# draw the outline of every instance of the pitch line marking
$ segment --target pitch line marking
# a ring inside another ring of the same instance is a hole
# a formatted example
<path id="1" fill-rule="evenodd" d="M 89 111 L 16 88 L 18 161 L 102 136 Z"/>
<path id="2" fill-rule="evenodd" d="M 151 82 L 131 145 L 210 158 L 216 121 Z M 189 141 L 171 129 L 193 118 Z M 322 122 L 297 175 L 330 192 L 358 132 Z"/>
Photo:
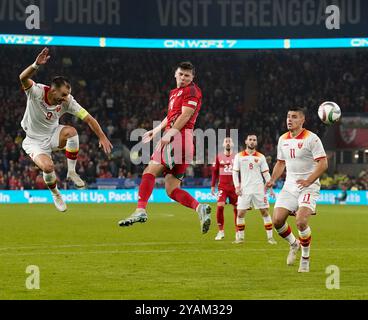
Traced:
<path id="1" fill-rule="evenodd" d="M 0 256 L 21 256 L 44 255 L 75 255 L 98 254 L 146 254 L 169 253 L 178 253 L 203 252 L 204 250 L 212 252 L 239 252 L 243 253 L 248 252 L 260 252 L 271 251 L 286 252 L 285 248 L 275 249 L 257 248 L 246 248 L 243 250 L 241 246 L 238 245 L 238 248 L 214 249 L 199 249 L 181 250 L 179 251 L 175 249 L 171 250 L 111 250 L 89 251 L 74 251 L 52 252 L 38 252 L 16 253 L 0 253 Z M 315 249 L 312 251 L 340 251 L 340 249 Z"/>
<path id="2" fill-rule="evenodd" d="M 86 244 L 76 244 L 54 245 L 36 245 L 28 246 L 0 247 L 0 251 L 12 250 L 35 249 L 62 248 L 85 247 L 95 247 L 118 246 L 142 246 L 149 245 L 147 246 L 162 245 L 192 245 L 190 244 L 197 245 L 204 242 L 196 241 L 191 242 L 147 242 L 115 243 L 108 243 Z M 261 243 L 266 241 L 247 241 L 247 243 Z M 222 243 L 230 243 L 228 242 L 223 241 Z"/>

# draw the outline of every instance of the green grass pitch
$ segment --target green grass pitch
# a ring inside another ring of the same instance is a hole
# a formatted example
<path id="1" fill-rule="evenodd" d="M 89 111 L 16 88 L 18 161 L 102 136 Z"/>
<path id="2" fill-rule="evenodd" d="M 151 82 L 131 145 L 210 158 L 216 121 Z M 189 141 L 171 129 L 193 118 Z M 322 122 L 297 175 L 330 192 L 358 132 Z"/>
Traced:
<path id="1" fill-rule="evenodd" d="M 213 205 L 212 224 L 208 234 L 201 235 L 197 214 L 176 204 L 149 204 L 148 210 L 149 216 L 147 223 L 125 228 L 117 227 L 117 221 L 131 213 L 134 208 L 134 204 L 106 205 L 84 205 L 70 204 L 67 214 L 57 212 L 52 205 L 0 205 L 0 299 L 308 299 L 368 299 L 368 231 L 368 214 L 366 206 L 318 206 L 318 215 L 311 218 L 312 238 L 311 261 L 311 272 L 307 274 L 297 274 L 297 265 L 289 267 L 285 264 L 289 245 L 276 234 L 277 246 L 272 246 L 267 243 L 262 219 L 258 211 L 253 210 L 246 215 L 246 242 L 242 245 L 231 244 L 234 238 L 233 216 L 231 207 L 227 206 L 225 210 L 225 227 L 226 237 L 224 241 L 213 241 L 217 231 L 215 219 L 215 205 Z M 37 265 L 40 270 L 40 290 L 27 290 L 25 284 L 28 275 L 25 269 L 30 265 Z M 337 265 L 340 271 L 340 289 L 330 290 L 326 288 L 326 268 L 330 265 Z M 290 216 L 289 221 L 296 235 L 295 219 Z"/>

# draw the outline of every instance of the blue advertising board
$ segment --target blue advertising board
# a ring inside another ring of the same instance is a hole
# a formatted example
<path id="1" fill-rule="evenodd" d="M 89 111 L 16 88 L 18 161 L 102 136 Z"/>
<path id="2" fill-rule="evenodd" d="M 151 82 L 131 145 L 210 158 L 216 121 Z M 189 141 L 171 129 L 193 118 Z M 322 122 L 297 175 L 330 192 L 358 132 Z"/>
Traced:
<path id="1" fill-rule="evenodd" d="M 98 204 L 105 203 L 135 203 L 138 199 L 138 189 L 118 189 L 116 190 L 65 190 L 61 191 L 64 199 L 67 203 L 94 203 Z M 42 203 L 47 204 L 53 203 L 51 193 L 47 190 L 2 190 L 0 193 L 0 204 Z M 212 196 L 210 188 L 189 188 L 185 189 L 196 199 L 200 202 L 216 202 L 216 197 Z M 348 195 L 345 204 L 352 205 L 368 205 L 368 191 L 348 191 Z M 322 190 L 318 202 L 320 204 L 335 204 L 335 199 L 341 195 L 341 190 Z M 174 201 L 167 196 L 164 189 L 155 189 L 149 201 L 153 203 L 169 203 Z M 270 198 L 270 203 L 274 203 L 276 199 Z M 280 190 L 275 190 L 276 198 L 279 191 Z"/>
<path id="2" fill-rule="evenodd" d="M 89 47 L 112 48 L 143 49 L 171 49 L 208 50 L 212 49 L 221 50 L 258 49 L 289 49 L 312 48 L 368 48 L 368 38 L 334 38 L 284 39 L 174 39 L 116 38 L 94 37 L 64 36 L 40 35 L 8 34 L 0 34 L 0 45 L 25 45 L 48 46 L 66 46 Z"/>

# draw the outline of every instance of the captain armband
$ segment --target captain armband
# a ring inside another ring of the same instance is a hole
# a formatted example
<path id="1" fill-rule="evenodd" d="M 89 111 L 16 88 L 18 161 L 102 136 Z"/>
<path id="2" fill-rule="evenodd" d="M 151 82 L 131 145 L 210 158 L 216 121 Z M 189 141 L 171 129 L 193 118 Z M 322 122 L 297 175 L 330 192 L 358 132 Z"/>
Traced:
<path id="1" fill-rule="evenodd" d="M 83 108 L 81 108 L 76 115 L 79 119 L 83 120 L 85 117 L 89 115 L 88 111 Z"/>

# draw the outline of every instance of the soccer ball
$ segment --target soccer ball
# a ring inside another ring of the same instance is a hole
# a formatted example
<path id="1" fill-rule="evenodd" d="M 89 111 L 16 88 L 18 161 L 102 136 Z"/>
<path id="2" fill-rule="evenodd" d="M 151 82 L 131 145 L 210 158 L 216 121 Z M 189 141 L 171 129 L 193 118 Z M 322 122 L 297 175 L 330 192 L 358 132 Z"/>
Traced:
<path id="1" fill-rule="evenodd" d="M 341 115 L 341 111 L 339 106 L 335 103 L 330 101 L 326 101 L 321 104 L 318 109 L 318 115 L 322 122 L 326 124 L 330 125 L 340 120 Z"/>

